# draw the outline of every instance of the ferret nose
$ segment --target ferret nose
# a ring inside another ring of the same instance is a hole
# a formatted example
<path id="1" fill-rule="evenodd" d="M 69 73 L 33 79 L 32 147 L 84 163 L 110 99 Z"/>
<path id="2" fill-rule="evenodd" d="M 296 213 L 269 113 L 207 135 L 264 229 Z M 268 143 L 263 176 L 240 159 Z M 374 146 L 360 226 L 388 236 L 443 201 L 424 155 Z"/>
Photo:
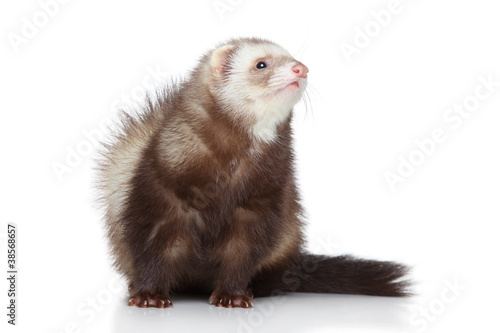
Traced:
<path id="1" fill-rule="evenodd" d="M 307 67 L 301 63 L 298 63 L 292 67 L 292 70 L 298 77 L 305 78 L 307 77 L 308 70 L 309 71 Z"/>

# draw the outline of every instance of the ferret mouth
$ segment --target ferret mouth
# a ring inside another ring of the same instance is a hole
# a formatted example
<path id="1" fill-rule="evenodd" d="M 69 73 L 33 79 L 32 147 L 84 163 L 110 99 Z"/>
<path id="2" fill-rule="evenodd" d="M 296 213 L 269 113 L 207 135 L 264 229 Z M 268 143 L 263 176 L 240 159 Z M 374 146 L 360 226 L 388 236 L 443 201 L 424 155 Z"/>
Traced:
<path id="1" fill-rule="evenodd" d="M 280 95 L 284 94 L 288 96 L 290 95 L 294 95 L 300 91 L 301 91 L 305 82 L 301 82 L 300 78 L 299 80 L 295 80 L 283 86 L 276 91 L 275 90 L 275 94 Z"/>
<path id="2" fill-rule="evenodd" d="M 290 92 L 294 92 L 298 91 L 298 90 L 301 86 L 301 85 L 299 81 L 300 80 L 296 80 L 288 84 L 281 89 L 279 90 L 282 92 L 286 92 L 284 91 Z"/>

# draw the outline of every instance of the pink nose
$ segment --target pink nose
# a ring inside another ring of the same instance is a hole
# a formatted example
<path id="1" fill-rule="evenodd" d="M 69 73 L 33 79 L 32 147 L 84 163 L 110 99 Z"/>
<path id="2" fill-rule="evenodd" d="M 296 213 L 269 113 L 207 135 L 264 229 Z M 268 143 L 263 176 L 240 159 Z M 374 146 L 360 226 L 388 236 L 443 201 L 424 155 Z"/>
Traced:
<path id="1" fill-rule="evenodd" d="M 301 63 L 298 63 L 292 67 L 292 71 L 295 73 L 297 77 L 306 78 L 307 76 L 308 71 L 309 71 L 307 67 Z"/>

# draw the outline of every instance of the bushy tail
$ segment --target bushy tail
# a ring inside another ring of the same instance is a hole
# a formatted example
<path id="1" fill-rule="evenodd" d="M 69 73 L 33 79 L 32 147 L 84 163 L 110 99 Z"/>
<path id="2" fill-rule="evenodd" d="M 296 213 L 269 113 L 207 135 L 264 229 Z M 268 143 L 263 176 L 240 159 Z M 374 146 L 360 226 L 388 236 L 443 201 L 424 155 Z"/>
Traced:
<path id="1" fill-rule="evenodd" d="M 286 292 L 336 293 L 341 294 L 356 294 L 380 296 L 409 296 L 410 281 L 404 279 L 409 269 L 404 265 L 392 262 L 360 259 L 349 256 L 330 257 L 326 256 L 309 254 L 301 254 L 291 267 L 279 270 L 263 272 L 254 279 L 252 288 L 256 296 L 264 296 Z"/>

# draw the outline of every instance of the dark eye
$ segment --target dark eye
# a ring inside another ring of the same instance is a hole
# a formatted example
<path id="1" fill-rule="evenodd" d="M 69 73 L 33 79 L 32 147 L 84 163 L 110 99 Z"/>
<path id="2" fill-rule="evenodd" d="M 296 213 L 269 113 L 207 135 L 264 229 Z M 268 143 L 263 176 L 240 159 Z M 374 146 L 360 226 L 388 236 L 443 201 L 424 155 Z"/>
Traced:
<path id="1" fill-rule="evenodd" d="M 262 61 L 261 61 L 257 63 L 256 66 L 257 69 L 263 69 L 267 67 L 267 63 Z"/>

